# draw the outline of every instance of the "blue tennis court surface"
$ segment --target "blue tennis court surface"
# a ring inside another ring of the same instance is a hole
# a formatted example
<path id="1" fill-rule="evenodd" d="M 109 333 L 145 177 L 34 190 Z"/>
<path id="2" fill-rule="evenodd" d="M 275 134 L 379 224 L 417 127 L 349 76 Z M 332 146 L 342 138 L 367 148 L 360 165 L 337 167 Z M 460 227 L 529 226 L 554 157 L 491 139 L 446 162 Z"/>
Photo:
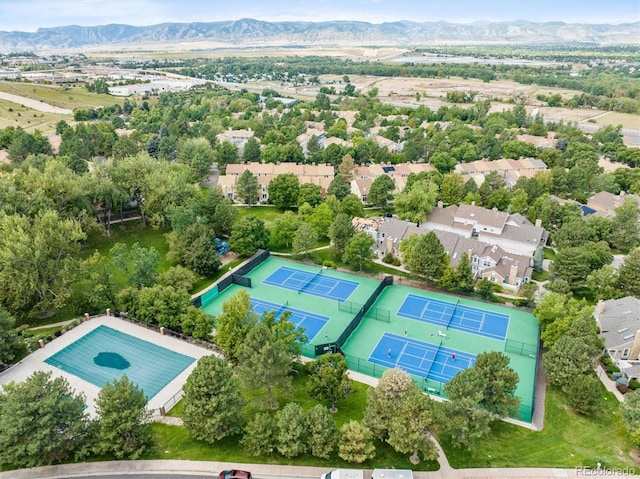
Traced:
<path id="1" fill-rule="evenodd" d="M 494 339 L 505 340 L 510 318 L 508 315 L 434 299 L 409 294 L 398 311 L 398 315 L 457 330 L 477 334 Z"/>
<path id="2" fill-rule="evenodd" d="M 119 378 L 126 374 L 129 379 L 143 389 L 146 397 L 151 399 L 186 368 L 196 360 L 192 357 L 181 354 L 102 325 L 87 334 L 45 360 L 46 363 L 101 388 L 107 383 Z"/>
<path id="3" fill-rule="evenodd" d="M 260 315 L 267 311 L 276 311 L 276 318 L 280 317 L 285 311 L 290 311 L 291 315 L 289 319 L 297 328 L 303 328 L 309 342 L 313 339 L 330 318 L 318 315 L 287 306 L 280 305 L 256 298 L 251 298 L 251 302 L 253 306 L 253 311 Z"/>
<path id="4" fill-rule="evenodd" d="M 413 375 L 442 383 L 446 383 L 450 380 L 460 371 L 473 366 L 476 359 L 475 355 L 452 349 L 439 345 L 432 344 L 389 333 L 384 333 L 367 361 L 391 368 L 397 367 Z"/>
<path id="5" fill-rule="evenodd" d="M 342 301 L 346 300 L 357 287 L 359 283 L 332 277 L 323 273 L 321 268 L 318 273 L 314 273 L 282 266 L 265 279 L 263 283 L 317 296 Z"/>

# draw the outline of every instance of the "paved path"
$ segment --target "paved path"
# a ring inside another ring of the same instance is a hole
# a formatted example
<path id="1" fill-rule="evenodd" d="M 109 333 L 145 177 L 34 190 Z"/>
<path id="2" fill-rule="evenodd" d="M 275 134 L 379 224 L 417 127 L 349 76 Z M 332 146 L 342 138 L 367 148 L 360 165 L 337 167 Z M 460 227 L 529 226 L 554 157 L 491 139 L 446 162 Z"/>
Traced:
<path id="1" fill-rule="evenodd" d="M 85 463 L 50 466 L 12 471 L 0 473 L 0 479 L 71 479 L 75 477 L 92 477 L 137 474 L 163 474 L 170 478 L 178 478 L 182 475 L 202 474 L 214 478 L 220 470 L 236 468 L 251 471 L 257 479 L 278 477 L 319 478 L 321 474 L 330 471 L 330 467 L 287 466 L 270 464 L 245 464 L 197 461 L 159 460 L 155 461 L 118 461 Z M 413 472 L 414 479 L 487 479 L 500 478 L 511 479 L 534 478 L 540 479 L 563 478 L 578 478 L 588 476 L 576 469 L 554 469 L 532 468 L 452 469 L 445 460 L 440 470 L 432 472 Z M 371 478 L 371 471 L 366 470 L 365 479 Z"/>
<path id="2" fill-rule="evenodd" d="M 40 101 L 4 92 L 0 92 L 0 99 L 12 102 L 38 111 L 68 115 L 74 114 L 72 110 L 57 107 Z"/>

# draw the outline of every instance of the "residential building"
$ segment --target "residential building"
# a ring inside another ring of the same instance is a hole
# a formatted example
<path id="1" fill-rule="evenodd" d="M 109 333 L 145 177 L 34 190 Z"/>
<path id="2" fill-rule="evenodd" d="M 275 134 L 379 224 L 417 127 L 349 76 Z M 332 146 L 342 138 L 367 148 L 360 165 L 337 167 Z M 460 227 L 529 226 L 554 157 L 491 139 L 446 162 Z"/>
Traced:
<path id="1" fill-rule="evenodd" d="M 368 201 L 366 197 L 373 181 L 380 176 L 385 175 L 389 176 L 394 183 L 395 187 L 392 193 L 395 194 L 403 190 L 406 185 L 407 179 L 411 173 L 417 174 L 422 172 L 437 171 L 433 165 L 425 163 L 403 163 L 395 164 L 374 163 L 370 164 L 357 166 L 352 173 L 354 178 L 351 183 L 351 192 L 360 198 L 364 202 Z"/>
<path id="2" fill-rule="evenodd" d="M 495 209 L 491 210 L 473 205 L 460 204 L 444 207 L 440 201 L 438 205 L 428 216 L 423 226 L 428 230 L 452 232 L 469 238 L 474 237 L 488 244 L 495 245 L 512 254 L 533 257 L 538 248 L 545 245 L 548 239 L 548 232 L 541 225 L 540 219 L 535 225 L 519 214 L 509 214 Z"/>
<path id="3" fill-rule="evenodd" d="M 229 129 L 220 133 L 216 136 L 217 140 L 221 143 L 226 141 L 234 145 L 238 148 L 238 155 L 242 156 L 244 149 L 244 147 L 250 138 L 254 137 L 254 133 L 251 128 L 245 129 L 232 130 L 230 127 Z"/>
<path id="4" fill-rule="evenodd" d="M 467 163 L 458 163 L 453 171 L 466 177 L 472 177 L 479 187 L 484 181 L 485 176 L 493 172 L 497 172 L 504 180 L 508 187 L 513 187 L 519 178 L 523 176 L 529 178 L 540 172 L 547 170 L 547 166 L 542 160 L 531 158 L 523 158 L 518 160 L 502 159 L 493 161 L 489 160 L 480 160 Z"/>
<path id="5" fill-rule="evenodd" d="M 640 379 L 640 299 L 630 296 L 622 298 L 599 301 L 595 308 L 594 315 L 600 331 L 600 335 L 604 342 L 605 349 L 609 355 L 620 368 L 622 373 L 629 379 Z"/>
<path id="6" fill-rule="evenodd" d="M 467 254 L 471 263 L 472 272 L 476 280 L 485 278 L 507 289 L 516 290 L 524 284 L 529 282 L 533 273 L 533 256 L 509 253 L 497 245 L 488 243 L 452 231 L 433 230 L 450 258 L 450 265 L 456 267 L 463 254 Z M 393 217 L 381 219 L 354 218 L 352 222 L 357 231 L 366 232 L 376 240 L 374 250 L 378 258 L 382 259 L 388 252 L 401 259 L 400 242 L 413 234 L 426 234 L 430 231 L 425 224 L 418 224 Z"/>
<path id="7" fill-rule="evenodd" d="M 615 209 L 623 203 L 626 197 L 630 197 L 634 199 L 639 206 L 640 204 L 640 196 L 633 194 L 626 194 L 622 190 L 619 195 L 615 195 L 606 191 L 602 191 L 588 198 L 587 202 L 587 206 L 595 211 L 594 214 L 608 218 L 611 218 L 615 216 Z"/>
<path id="8" fill-rule="evenodd" d="M 236 181 L 245 170 L 251 171 L 253 175 L 257 177 L 260 188 L 259 195 L 259 203 L 268 203 L 268 184 L 278 175 L 290 173 L 295 175 L 298 179 L 300 184 L 312 183 L 320 186 L 324 196 L 335 174 L 333 166 L 329 165 L 323 165 L 287 163 L 263 163 L 253 162 L 242 164 L 229 164 L 226 168 L 226 174 L 219 177 L 218 182 L 218 187 L 224 196 L 235 201 L 238 199 L 235 188 Z"/>

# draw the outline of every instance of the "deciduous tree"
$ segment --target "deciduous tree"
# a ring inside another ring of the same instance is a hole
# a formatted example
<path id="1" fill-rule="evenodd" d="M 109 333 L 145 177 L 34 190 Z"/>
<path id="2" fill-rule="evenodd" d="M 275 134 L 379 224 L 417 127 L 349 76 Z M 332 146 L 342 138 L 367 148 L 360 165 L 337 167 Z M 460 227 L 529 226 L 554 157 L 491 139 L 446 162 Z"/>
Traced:
<path id="1" fill-rule="evenodd" d="M 419 452 L 426 461 L 438 458 L 438 453 L 433 442 L 429 437 L 429 429 L 434 425 L 434 413 L 431 399 L 413 384 L 397 404 L 397 410 L 389 425 L 389 435 L 387 442 L 397 451 L 403 453 L 411 453 L 410 460 L 413 464 L 418 464 L 420 461 Z"/>
<path id="2" fill-rule="evenodd" d="M 618 283 L 620 290 L 625 294 L 640 297 L 640 248 L 636 248 L 629 253 L 624 259 L 623 263 L 620 267 L 618 273 Z"/>
<path id="3" fill-rule="evenodd" d="M 400 250 L 403 256 L 403 262 L 409 271 L 417 275 L 424 277 L 428 282 L 435 283 L 439 280 L 449 262 L 449 258 L 435 233 L 431 231 L 426 234 L 413 234 L 400 242 Z"/>
<path id="4" fill-rule="evenodd" d="M 381 175 L 372 182 L 366 201 L 370 204 L 374 206 L 385 208 L 392 197 L 391 192 L 395 189 L 395 185 L 392 179 L 387 175 Z"/>
<path id="5" fill-rule="evenodd" d="M 292 211 L 285 211 L 284 214 L 280 215 L 275 221 L 274 227 L 271 232 L 272 239 L 275 244 L 288 247 L 292 245 L 295 235 L 299 225 L 298 217 Z"/>
<path id="6" fill-rule="evenodd" d="M 345 213 L 339 213 L 334 219 L 329 228 L 328 235 L 331 242 L 334 258 L 340 260 L 348 243 L 355 234 L 355 230 L 351 222 L 351 219 Z"/>
<path id="7" fill-rule="evenodd" d="M 636 445 L 640 445 L 640 393 L 636 391 L 630 392 L 625 395 L 625 400 L 620 402 L 620 408 L 623 422 L 631 439 Z"/>
<path id="8" fill-rule="evenodd" d="M 319 400 L 323 400 L 328 402 L 332 413 L 337 412 L 336 403 L 349 395 L 351 387 L 351 381 L 347 375 L 347 365 L 343 355 L 336 353 L 334 354 L 328 353 L 322 356 L 311 363 L 309 367 L 310 373 L 310 392 L 312 396 Z"/>
<path id="9" fill-rule="evenodd" d="M 394 203 L 394 209 L 401 219 L 409 220 L 417 223 L 424 222 L 427 216 L 432 210 L 436 204 L 438 189 L 438 185 L 432 182 L 420 180 L 413 183 L 411 188 L 406 188 L 400 193 L 395 196 Z"/>
<path id="10" fill-rule="evenodd" d="M 273 204 L 278 208 L 283 210 L 283 209 L 297 205 L 297 201 L 299 197 L 299 180 L 295 175 L 291 173 L 279 175 L 270 182 L 268 186 L 269 202 Z"/>
<path id="11" fill-rule="evenodd" d="M 73 275 L 79 264 L 78 259 L 80 243 L 85 237 L 78 223 L 72 220 L 62 220 L 55 211 L 47 210 L 32 219 L 18 215 L 0 215 L 0 300 L 11 312 L 35 315 L 61 307 L 70 293 L 69 288 Z"/>
<path id="12" fill-rule="evenodd" d="M 365 232 L 360 232 L 353 236 L 345 248 L 343 260 L 348 264 L 354 267 L 358 266 L 361 272 L 365 262 L 373 257 L 374 253 L 372 249 L 375 244 L 375 241 L 372 236 Z"/>
<path id="13" fill-rule="evenodd" d="M 242 256 L 248 257 L 256 253 L 259 249 L 263 249 L 267 248 L 269 240 L 269 233 L 266 229 L 263 221 L 255 216 L 251 215 L 242 218 L 234 224 L 229 242 L 230 249 Z"/>
<path id="14" fill-rule="evenodd" d="M 306 259 L 308 257 L 310 250 L 316 247 L 318 240 L 318 235 L 314 228 L 306 223 L 301 223 L 297 230 L 293 240 L 293 251 L 294 255 L 304 254 Z"/>
<path id="15" fill-rule="evenodd" d="M 382 376 L 376 388 L 371 388 L 367 390 L 366 406 L 363 423 L 372 433 L 378 440 L 387 440 L 390 424 L 397 411 L 398 404 L 410 388 L 413 387 L 413 383 L 407 372 L 394 368 L 385 371 Z"/>
<path id="16" fill-rule="evenodd" d="M 323 200 L 322 192 L 322 188 L 318 185 L 311 183 L 305 183 L 300 186 L 298 199 L 296 204 L 301 205 L 307 203 L 314 207 L 318 206 Z"/>
<path id="17" fill-rule="evenodd" d="M 327 190 L 327 195 L 334 195 L 341 200 L 350 194 L 351 190 L 350 183 L 346 180 L 344 176 L 338 173 L 331 182 Z"/>
<path id="18" fill-rule="evenodd" d="M 254 327 L 258 320 L 258 315 L 252 311 L 252 306 L 249 294 L 244 290 L 240 290 L 237 294 L 231 297 L 222 304 L 222 312 L 217 316 L 216 321 L 217 325 L 216 329 L 215 340 L 222 350 L 227 358 L 234 360 L 238 358 L 238 351 L 240 346 L 244 341 L 249 331 Z"/>

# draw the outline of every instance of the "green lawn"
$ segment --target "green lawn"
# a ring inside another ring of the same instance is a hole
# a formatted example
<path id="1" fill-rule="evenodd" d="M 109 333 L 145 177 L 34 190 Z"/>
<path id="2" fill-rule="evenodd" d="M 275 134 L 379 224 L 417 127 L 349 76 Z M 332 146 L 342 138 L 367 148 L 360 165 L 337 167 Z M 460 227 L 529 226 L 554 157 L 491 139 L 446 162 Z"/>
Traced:
<path id="1" fill-rule="evenodd" d="M 385 443 L 376 442 L 376 458 L 361 465 L 350 464 L 340 459 L 335 452 L 329 460 L 317 459 L 309 454 L 288 460 L 274 451 L 272 457 L 255 457 L 247 455 L 238 443 L 240 437 L 227 438 L 212 445 L 193 439 L 184 427 L 172 426 L 154 423 L 155 442 L 153 447 L 142 459 L 177 459 L 223 461 L 242 463 L 271 463 L 314 466 L 324 466 L 328 468 L 343 467 L 390 468 L 403 468 L 417 470 L 437 470 L 439 466 L 436 462 L 423 462 L 417 466 L 411 464 L 407 455 L 397 453 Z M 337 404 L 339 409 L 334 418 L 338 427 L 351 419 L 362 420 L 368 386 L 354 381 L 351 395 Z M 281 407 L 288 402 L 293 401 L 308 409 L 318 403 L 308 393 L 308 376 L 302 371 L 293 378 L 294 391 L 290 398 L 279 396 L 278 400 Z M 259 409 L 259 399 L 253 394 L 249 393 L 244 395 L 249 401 L 245 409 L 245 418 L 251 418 Z M 171 411 L 171 415 L 179 416 L 182 411 L 182 401 Z"/>
<path id="2" fill-rule="evenodd" d="M 216 281 L 223 275 L 228 272 L 229 268 L 234 268 L 246 260 L 244 258 L 240 258 L 230 262 L 222 266 L 215 275 L 206 278 L 202 278 L 197 281 L 192 288 L 191 292 L 189 293 L 194 294 L 205 289 Z"/>
<path id="3" fill-rule="evenodd" d="M 545 247 L 543 248 L 544 254 L 544 259 L 553 260 L 555 260 L 556 254 L 555 250 L 551 248 L 547 247 Z"/>
<path id="4" fill-rule="evenodd" d="M 274 206 L 254 206 L 250 207 L 242 206 L 237 206 L 238 218 L 252 215 L 264 221 L 265 226 L 269 227 L 274 225 L 276 220 L 281 216 L 283 212 Z"/>
<path id="5" fill-rule="evenodd" d="M 549 272 L 544 270 L 540 270 L 542 271 L 534 272 L 532 275 L 532 279 L 540 282 L 545 281 L 551 279 Z"/>
<path id="6" fill-rule="evenodd" d="M 91 93 L 83 87 L 77 87 L 70 88 L 54 86 L 37 85 L 32 83 L 12 82 L 0 82 L 0 91 L 41 101 L 62 108 L 70 109 L 79 108 L 86 109 L 101 106 L 109 106 L 117 103 L 122 104 L 122 99 L 111 95 Z"/>
<path id="7" fill-rule="evenodd" d="M 135 243 L 139 243 L 141 247 L 149 248 L 153 247 L 159 252 L 161 257 L 158 269 L 159 273 L 165 271 L 174 264 L 166 259 L 168 248 L 164 235 L 170 231 L 169 227 L 156 228 L 148 227 L 144 227 L 137 221 L 131 221 L 121 224 L 115 224 L 111 225 L 111 234 L 108 236 L 103 235 L 101 231 L 91 234 L 81 254 L 83 258 L 88 258 L 96 251 L 105 256 L 109 256 L 109 250 L 117 243 L 122 243 L 130 247 Z"/>
<path id="8" fill-rule="evenodd" d="M 605 468 L 634 466 L 630 455 L 633 445 L 628 439 L 620 415 L 616 398 L 603 387 L 600 402 L 600 411 L 593 417 L 586 417 L 575 413 L 566 405 L 565 394 L 554 388 L 547 389 L 544 431 L 537 432 L 506 423 L 498 423 L 490 437 L 480 442 L 470 451 L 458 449 L 446 438 L 441 438 L 441 443 L 452 466 L 456 468 L 479 467 L 555 467 L 570 468 L 580 466 L 595 466 L 596 462 L 601 462 Z"/>
<path id="9" fill-rule="evenodd" d="M 490 437 L 478 442 L 471 450 L 461 449 L 453 445 L 448 438 L 441 436 L 440 441 L 452 466 L 456 468 L 489 467 L 553 467 L 570 468 L 578 466 L 595 466 L 597 461 L 609 468 L 616 467 L 621 468 L 634 465 L 630 455 L 633 445 L 628 439 L 618 411 L 618 403 L 614 396 L 603 389 L 600 401 L 600 411 L 593 417 L 587 417 L 576 414 L 566 404 L 565 395 L 557 389 L 549 388 L 547 392 L 545 426 L 543 431 L 538 432 L 502 422 L 497 422 Z M 237 445 L 237 438 L 226 440 L 212 446 L 190 438 L 184 428 L 154 424 L 156 438 L 155 448 L 146 455 L 146 459 L 172 459 L 213 460 L 237 462 L 270 462 L 269 458 L 253 458 L 243 453 Z M 338 404 L 339 410 L 335 417 L 338 427 L 351 418 L 359 420 L 363 417 L 367 385 L 354 383 L 353 395 Z M 389 467 L 418 469 L 408 463 L 405 456 L 396 454 L 387 445 L 376 443 L 377 458 L 365 467 Z M 353 466 L 342 462 L 337 456 L 326 462 L 307 456 L 288 461 L 274 453 L 272 463 L 344 467 Z M 317 402 L 307 395 L 305 374 L 294 379 L 295 392 L 291 400 L 297 402 L 307 409 Z M 248 418 L 257 410 L 255 403 L 250 403 L 245 409 Z M 171 411 L 171 415 L 181 416 L 180 403 Z M 279 398 L 281 406 L 288 401 L 284 398 Z M 435 470 L 435 465 L 429 464 L 427 470 Z"/>

